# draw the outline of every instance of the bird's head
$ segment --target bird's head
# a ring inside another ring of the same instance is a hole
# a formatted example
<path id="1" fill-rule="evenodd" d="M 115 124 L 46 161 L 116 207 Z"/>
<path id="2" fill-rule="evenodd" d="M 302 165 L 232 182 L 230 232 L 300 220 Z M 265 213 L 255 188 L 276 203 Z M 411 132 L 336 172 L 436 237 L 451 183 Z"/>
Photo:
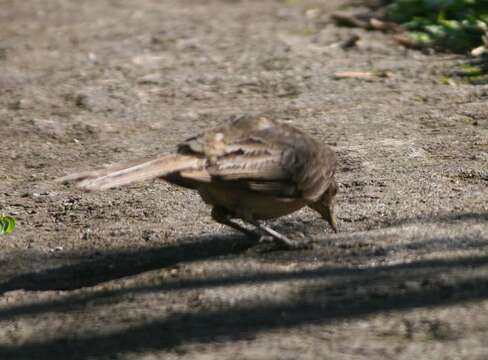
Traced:
<path id="1" fill-rule="evenodd" d="M 334 178 L 328 188 L 320 198 L 316 202 L 311 204 L 310 207 L 317 211 L 330 225 L 334 231 L 334 233 L 338 231 L 337 227 L 337 223 L 335 211 L 336 196 L 338 187 Z"/>

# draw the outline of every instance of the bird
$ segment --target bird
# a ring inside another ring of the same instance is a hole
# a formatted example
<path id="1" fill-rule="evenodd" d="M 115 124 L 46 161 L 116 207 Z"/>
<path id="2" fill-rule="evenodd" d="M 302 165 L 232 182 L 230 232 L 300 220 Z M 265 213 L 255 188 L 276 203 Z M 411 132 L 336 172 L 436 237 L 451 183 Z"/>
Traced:
<path id="1" fill-rule="evenodd" d="M 315 210 L 337 233 L 337 223 L 335 209 L 338 186 L 335 177 L 337 161 L 334 151 L 328 146 L 294 126 L 263 116 L 239 116 L 204 131 L 178 144 L 174 152 L 162 154 L 144 159 L 110 165 L 94 170 L 76 173 L 57 179 L 60 183 L 73 183 L 79 188 L 86 191 L 101 191 L 147 180 L 160 179 L 179 186 L 197 191 L 204 202 L 212 207 L 211 215 L 214 220 L 249 236 L 258 236 L 262 240 L 276 241 L 290 248 L 302 248 L 307 241 L 292 239 L 264 224 L 263 221 L 279 218 L 305 207 Z M 239 219 L 248 227 L 240 225 Z M 251 225 L 254 231 L 248 230 Z"/>

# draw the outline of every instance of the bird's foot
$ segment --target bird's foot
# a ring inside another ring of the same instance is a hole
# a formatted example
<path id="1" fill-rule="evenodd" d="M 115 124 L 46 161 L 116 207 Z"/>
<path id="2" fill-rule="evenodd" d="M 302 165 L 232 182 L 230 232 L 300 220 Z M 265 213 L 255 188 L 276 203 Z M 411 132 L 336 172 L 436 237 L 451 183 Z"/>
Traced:
<path id="1" fill-rule="evenodd" d="M 271 243 L 276 241 L 277 240 L 273 237 L 268 235 L 261 235 L 259 238 L 259 243 Z"/>
<path id="2" fill-rule="evenodd" d="M 304 240 L 294 240 L 290 239 L 284 235 L 277 231 L 254 219 L 248 214 L 241 214 L 240 216 L 243 221 L 254 226 L 258 229 L 261 234 L 262 235 L 258 238 L 260 243 L 278 242 L 282 245 L 287 249 L 298 249 L 309 248 L 311 244 L 311 241 L 303 236 Z"/>
<path id="3" fill-rule="evenodd" d="M 290 241 L 282 243 L 284 246 L 289 249 L 297 249 L 295 250 L 302 249 L 308 249 L 312 248 L 313 243 L 312 242 L 310 239 L 296 240 L 292 240 L 288 239 Z"/>
<path id="4" fill-rule="evenodd" d="M 273 243 L 277 244 L 286 249 L 307 249 L 312 247 L 312 241 L 305 238 L 301 240 L 292 240 L 285 236 L 280 234 L 281 235 L 279 238 L 269 235 L 262 235 L 259 239 L 259 243 Z"/>

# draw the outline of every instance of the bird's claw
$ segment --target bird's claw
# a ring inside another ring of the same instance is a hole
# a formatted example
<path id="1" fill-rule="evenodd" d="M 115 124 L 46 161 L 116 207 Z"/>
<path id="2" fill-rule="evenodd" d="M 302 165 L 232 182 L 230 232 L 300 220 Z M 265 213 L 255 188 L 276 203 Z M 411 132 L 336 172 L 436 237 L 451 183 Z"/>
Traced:
<path id="1" fill-rule="evenodd" d="M 269 243 L 274 242 L 277 240 L 273 237 L 268 235 L 261 235 L 259 238 L 259 243 Z"/>
<path id="2" fill-rule="evenodd" d="M 297 240 L 291 240 L 288 242 L 284 243 L 285 246 L 290 249 L 308 249 L 312 248 L 313 243 L 311 239 L 304 239 L 299 241 Z"/>
<path id="3" fill-rule="evenodd" d="M 259 243 L 276 243 L 282 246 L 287 249 L 308 249 L 312 247 L 312 240 L 308 238 L 305 238 L 301 240 L 292 240 L 288 238 L 284 237 L 279 239 L 269 235 L 262 235 L 259 239 Z"/>

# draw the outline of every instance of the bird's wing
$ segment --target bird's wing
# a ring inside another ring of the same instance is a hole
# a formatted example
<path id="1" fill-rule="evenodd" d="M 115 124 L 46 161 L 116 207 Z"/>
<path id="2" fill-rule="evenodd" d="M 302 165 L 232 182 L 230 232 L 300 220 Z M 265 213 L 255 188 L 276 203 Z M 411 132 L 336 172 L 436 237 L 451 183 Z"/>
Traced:
<path id="1" fill-rule="evenodd" d="M 331 149 L 316 142 L 313 138 L 294 128 L 266 118 L 240 118 L 221 126 L 206 131 L 180 144 L 177 153 L 157 156 L 152 159 L 114 165 L 102 169 L 69 175 L 59 180 L 63 182 L 74 182 L 81 188 L 87 190 L 103 190 L 139 181 L 162 178 L 182 186 L 198 188 L 199 183 L 213 183 L 217 186 L 223 186 L 250 190 L 260 193 L 290 198 L 300 198 L 312 201 L 317 200 L 329 186 L 335 170 L 335 158 Z"/>
<path id="2" fill-rule="evenodd" d="M 176 183 L 182 183 L 186 180 L 198 183 L 210 183 L 231 188 L 245 189 L 267 194 L 286 197 L 294 197 L 298 195 L 296 185 L 290 179 L 290 175 L 281 164 L 282 153 L 281 149 L 274 149 L 263 143 L 250 138 L 231 143 L 218 145 L 221 150 L 220 154 L 214 157 L 212 148 L 206 154 L 202 151 L 201 155 L 205 154 L 208 161 L 205 168 L 184 170 L 178 173 Z"/>
<path id="3" fill-rule="evenodd" d="M 274 121 L 263 118 L 240 120 L 221 127 L 209 130 L 202 134 L 187 140 L 179 146 L 179 152 L 183 154 L 192 154 L 196 156 L 204 156 L 208 161 L 205 168 L 180 172 L 178 176 L 198 182 L 214 182 L 226 186 L 252 190 L 261 193 L 270 194 L 278 196 L 296 198 L 301 197 L 306 199 L 315 200 L 326 190 L 330 182 L 330 177 L 335 167 L 335 161 L 325 161 L 325 167 L 320 158 L 324 151 L 322 146 L 309 136 L 293 128 Z"/>

